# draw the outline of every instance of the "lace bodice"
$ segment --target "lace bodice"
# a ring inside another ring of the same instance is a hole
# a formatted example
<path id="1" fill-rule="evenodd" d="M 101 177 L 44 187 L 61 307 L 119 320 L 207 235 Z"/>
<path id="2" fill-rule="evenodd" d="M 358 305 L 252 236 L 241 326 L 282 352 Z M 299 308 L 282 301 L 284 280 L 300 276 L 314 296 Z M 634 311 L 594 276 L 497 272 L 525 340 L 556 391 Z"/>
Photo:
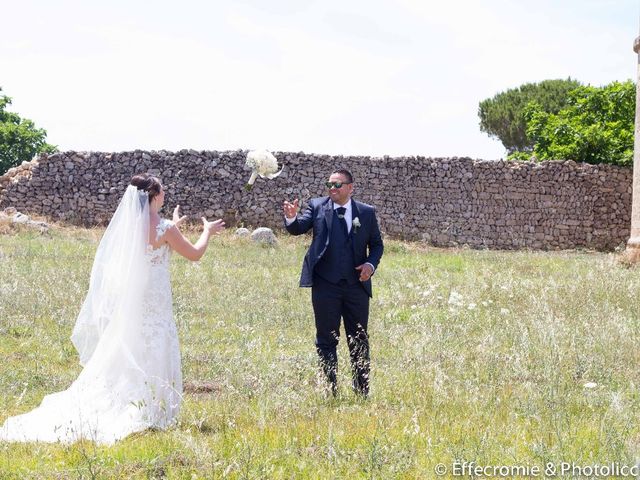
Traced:
<path id="1" fill-rule="evenodd" d="M 171 248 L 166 242 L 159 247 L 155 249 L 150 245 L 147 246 L 147 256 L 152 265 L 155 266 L 163 265 L 168 267 L 168 264 L 171 253 Z M 158 241 L 166 232 L 169 228 L 173 226 L 173 222 L 162 218 L 156 227 L 156 241 Z"/>

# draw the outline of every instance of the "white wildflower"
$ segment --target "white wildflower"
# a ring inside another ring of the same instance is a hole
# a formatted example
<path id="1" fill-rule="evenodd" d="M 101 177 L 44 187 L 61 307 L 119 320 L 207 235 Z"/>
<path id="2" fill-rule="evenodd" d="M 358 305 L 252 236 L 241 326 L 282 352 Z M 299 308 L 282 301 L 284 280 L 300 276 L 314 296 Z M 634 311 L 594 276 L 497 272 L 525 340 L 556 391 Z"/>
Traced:
<path id="1" fill-rule="evenodd" d="M 593 382 L 588 382 L 584 384 L 584 388 L 592 389 L 596 387 L 597 387 L 597 383 Z"/>
<path id="2" fill-rule="evenodd" d="M 450 296 L 448 300 L 448 304 L 454 306 L 459 307 L 463 305 L 463 296 L 455 291 L 451 291 Z"/>
<path id="3" fill-rule="evenodd" d="M 616 392 L 611 395 L 611 401 L 610 408 L 615 411 L 617 412 L 621 412 L 623 411 L 625 406 L 624 403 L 622 396 L 619 392 Z"/>

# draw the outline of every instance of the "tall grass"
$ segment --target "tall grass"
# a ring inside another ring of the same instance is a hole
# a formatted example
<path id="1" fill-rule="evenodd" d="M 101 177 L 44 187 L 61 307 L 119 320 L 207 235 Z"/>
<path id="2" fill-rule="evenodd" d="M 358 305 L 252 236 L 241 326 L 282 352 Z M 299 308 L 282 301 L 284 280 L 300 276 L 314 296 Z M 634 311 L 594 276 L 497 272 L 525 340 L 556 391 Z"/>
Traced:
<path id="1" fill-rule="evenodd" d="M 49 478 L 434 478 L 438 462 L 451 468 L 454 461 L 474 461 L 481 465 L 541 465 L 563 462 L 591 465 L 615 462 L 632 466 L 639 456 L 638 410 L 640 308 L 638 271 L 620 267 L 612 254 L 470 251 L 443 251 L 390 240 L 376 276 L 369 327 L 372 350 L 372 397 L 364 402 L 351 393 L 347 350 L 343 336 L 339 350 L 339 398 L 326 398 L 317 377 L 310 290 L 297 288 L 301 262 L 309 239 L 281 236 L 275 249 L 253 244 L 229 233 L 215 239 L 202 262 L 192 264 L 174 255 L 171 263 L 175 318 L 180 333 L 186 392 L 178 426 L 168 431 L 148 431 L 130 437 L 109 448 L 85 442 L 70 446 L 0 443 L 0 478 Z M 45 394 L 66 388 L 80 371 L 69 336 L 86 291 L 100 230 L 58 229 L 46 236 L 21 230 L 0 237 L 0 421 L 37 406 Z"/>

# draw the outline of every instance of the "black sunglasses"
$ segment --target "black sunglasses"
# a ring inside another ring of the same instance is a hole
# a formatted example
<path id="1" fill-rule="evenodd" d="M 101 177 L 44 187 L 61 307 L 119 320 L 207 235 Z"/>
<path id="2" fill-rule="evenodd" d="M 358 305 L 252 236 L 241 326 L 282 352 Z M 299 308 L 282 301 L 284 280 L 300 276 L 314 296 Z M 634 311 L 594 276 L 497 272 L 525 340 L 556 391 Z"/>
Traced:
<path id="1" fill-rule="evenodd" d="M 333 182 L 327 181 L 325 184 L 327 188 L 334 188 L 338 189 L 347 184 L 351 184 L 353 182 Z"/>

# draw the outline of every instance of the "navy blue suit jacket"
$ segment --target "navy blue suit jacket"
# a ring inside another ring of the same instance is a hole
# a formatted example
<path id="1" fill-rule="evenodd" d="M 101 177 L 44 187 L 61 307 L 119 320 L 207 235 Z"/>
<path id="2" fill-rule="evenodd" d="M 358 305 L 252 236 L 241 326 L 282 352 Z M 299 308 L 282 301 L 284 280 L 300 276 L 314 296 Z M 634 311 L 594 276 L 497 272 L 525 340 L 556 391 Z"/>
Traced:
<path id="1" fill-rule="evenodd" d="M 304 234 L 313 228 L 313 240 L 304 259 L 300 281 L 300 287 L 313 287 L 313 276 L 314 268 L 325 252 L 329 244 L 330 232 L 333 222 L 333 203 L 329 197 L 311 198 L 306 209 L 290 224 L 286 226 L 287 231 L 294 235 Z M 374 207 L 357 201 L 352 198 L 352 220 L 358 218 L 360 222 L 360 228 L 352 225 L 350 234 L 356 266 L 367 262 L 372 264 L 376 270 L 383 253 L 383 243 Z M 372 294 L 371 279 L 361 283 L 371 298 Z"/>

